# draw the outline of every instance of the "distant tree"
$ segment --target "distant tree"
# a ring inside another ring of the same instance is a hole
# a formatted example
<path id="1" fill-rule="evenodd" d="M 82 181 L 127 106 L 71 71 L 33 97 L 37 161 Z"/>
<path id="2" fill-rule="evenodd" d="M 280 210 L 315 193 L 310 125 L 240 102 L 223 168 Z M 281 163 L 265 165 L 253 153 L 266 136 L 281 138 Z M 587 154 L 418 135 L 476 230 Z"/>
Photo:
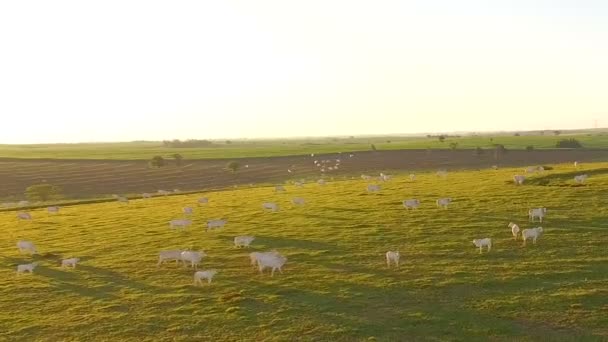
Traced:
<path id="1" fill-rule="evenodd" d="M 226 140 L 225 143 L 228 144 L 232 144 L 232 141 L 230 140 Z"/>
<path id="2" fill-rule="evenodd" d="M 172 155 L 172 156 L 175 161 L 177 166 L 181 166 L 182 165 L 183 157 L 181 154 L 176 154 L 178 153 Z"/>
<path id="3" fill-rule="evenodd" d="M 426 135 L 427 138 L 431 138 L 433 136 L 429 134 Z"/>
<path id="4" fill-rule="evenodd" d="M 149 163 L 150 166 L 153 167 L 159 168 L 165 166 L 165 159 L 161 156 L 154 156 L 150 162 Z"/>
<path id="5" fill-rule="evenodd" d="M 484 152 L 483 148 L 479 147 L 476 147 L 475 151 L 475 155 L 480 156 L 484 154 Z"/>
<path id="6" fill-rule="evenodd" d="M 233 173 L 235 173 L 240 167 L 240 163 L 239 163 L 236 161 L 231 161 L 227 164 L 226 168 L 232 172 Z"/>
<path id="7" fill-rule="evenodd" d="M 568 139 L 563 139 L 557 142 L 556 147 L 559 148 L 581 148 L 583 147 L 581 143 L 576 139 L 572 138 Z"/>
<path id="8" fill-rule="evenodd" d="M 449 145 L 452 150 L 456 150 L 458 146 L 458 143 L 457 142 L 453 142 L 449 144 Z"/>
<path id="9" fill-rule="evenodd" d="M 541 131 L 539 132 L 541 136 L 544 136 L 545 135 L 545 131 Z"/>
<path id="10" fill-rule="evenodd" d="M 375 145 L 373 144 L 371 144 L 370 148 L 371 146 L 371 150 L 376 151 L 377 151 L 377 149 Z"/>
<path id="11" fill-rule="evenodd" d="M 530 145 L 526 146 L 526 151 L 527 151 L 529 152 L 534 150 L 534 146 Z"/>
<path id="12" fill-rule="evenodd" d="M 494 147 L 494 157 L 497 161 L 498 160 L 504 155 L 507 154 L 508 150 L 501 144 L 495 144 Z"/>
<path id="13" fill-rule="evenodd" d="M 560 130 L 556 130 L 552 132 L 555 134 L 553 135 L 557 136 L 561 134 L 561 131 Z"/>
<path id="14" fill-rule="evenodd" d="M 391 143 L 391 140 L 386 140 L 386 143 Z"/>
<path id="15" fill-rule="evenodd" d="M 438 138 L 439 141 L 443 143 L 445 141 L 446 137 L 443 135 L 439 135 Z"/>
<path id="16" fill-rule="evenodd" d="M 517 132 L 513 135 L 516 136 L 520 136 L 520 133 Z"/>
<path id="17" fill-rule="evenodd" d="M 212 143 L 212 142 L 208 140 L 200 140 L 192 139 L 184 141 L 181 141 L 177 139 L 175 139 L 171 141 L 167 140 L 163 141 L 163 145 L 166 147 L 171 148 L 186 148 L 203 147 L 207 147 L 213 144 Z"/>
<path id="18" fill-rule="evenodd" d="M 61 188 L 50 184 L 36 184 L 38 185 L 33 185 L 27 188 L 25 192 L 25 196 L 31 201 L 45 201 L 57 199 L 61 198 Z"/>

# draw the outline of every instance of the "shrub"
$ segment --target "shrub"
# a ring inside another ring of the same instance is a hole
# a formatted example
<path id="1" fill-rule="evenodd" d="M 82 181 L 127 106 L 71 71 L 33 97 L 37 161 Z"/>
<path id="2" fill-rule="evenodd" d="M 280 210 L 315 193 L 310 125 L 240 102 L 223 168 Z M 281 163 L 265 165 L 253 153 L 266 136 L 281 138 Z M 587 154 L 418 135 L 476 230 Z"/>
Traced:
<path id="1" fill-rule="evenodd" d="M 529 152 L 534 150 L 534 146 L 530 145 L 526 146 L 526 151 L 527 151 Z"/>
<path id="2" fill-rule="evenodd" d="M 238 162 L 234 161 L 230 161 L 227 165 L 226 168 L 232 172 L 234 173 L 235 172 L 240 168 L 240 164 Z"/>
<path id="3" fill-rule="evenodd" d="M 184 157 L 179 154 L 173 154 L 172 157 L 173 157 L 175 161 L 177 166 L 181 166 L 182 164 L 183 158 Z"/>
<path id="4" fill-rule="evenodd" d="M 373 144 L 371 144 L 370 148 L 371 146 L 371 150 L 376 151 L 377 151 L 377 149 L 375 145 Z"/>
<path id="5" fill-rule="evenodd" d="M 439 135 L 438 137 L 439 141 L 443 143 L 444 142 L 446 137 L 443 135 Z"/>
<path id="6" fill-rule="evenodd" d="M 453 142 L 449 144 L 449 145 L 452 150 L 456 150 L 458 146 L 458 143 L 457 142 Z"/>
<path id="7" fill-rule="evenodd" d="M 483 148 L 479 147 L 476 147 L 475 151 L 475 155 L 480 156 L 484 154 L 484 152 Z"/>
<path id="8" fill-rule="evenodd" d="M 165 166 L 165 159 L 161 156 L 154 156 L 150 162 L 149 163 L 150 166 L 153 167 L 159 168 Z"/>
<path id="9" fill-rule="evenodd" d="M 212 145 L 212 142 L 208 140 L 200 140 L 192 139 L 184 141 L 181 141 L 177 139 L 173 139 L 175 140 L 167 140 L 163 141 L 163 145 L 166 147 L 173 148 L 181 148 L 202 147 L 206 147 Z"/>
<path id="10" fill-rule="evenodd" d="M 573 138 L 569 138 L 571 139 L 563 139 L 557 142 L 556 147 L 559 148 L 581 148 L 583 147 L 581 143 L 577 140 Z"/>
<path id="11" fill-rule="evenodd" d="M 25 192 L 25 196 L 31 201 L 45 201 L 57 199 L 61 198 L 61 188 L 50 184 L 39 184 L 37 185 L 33 185 L 27 188 Z"/>

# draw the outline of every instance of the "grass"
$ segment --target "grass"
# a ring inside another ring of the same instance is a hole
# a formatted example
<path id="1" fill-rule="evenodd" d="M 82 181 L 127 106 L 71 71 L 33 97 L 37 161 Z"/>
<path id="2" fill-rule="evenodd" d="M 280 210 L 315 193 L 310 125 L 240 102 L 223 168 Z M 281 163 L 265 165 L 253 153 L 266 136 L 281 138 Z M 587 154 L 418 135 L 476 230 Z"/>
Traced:
<path id="1" fill-rule="evenodd" d="M 530 145 L 537 149 L 555 148 L 556 142 L 565 138 L 574 138 L 579 140 L 585 148 L 608 148 L 608 134 L 600 131 L 589 131 L 593 133 L 582 134 L 542 135 L 523 134 L 519 136 L 500 134 L 489 136 L 476 136 L 450 137 L 441 143 L 437 138 L 417 137 L 400 137 L 396 136 L 361 138 L 324 138 L 273 140 L 249 140 L 233 141 L 229 144 L 222 142 L 216 142 L 211 147 L 197 148 L 166 148 L 159 142 L 108 143 L 78 144 L 24 145 L 0 145 L 0 157 L 13 158 L 91 159 L 137 160 L 150 159 L 154 156 L 160 155 L 170 159 L 172 154 L 179 153 L 186 159 L 200 159 L 262 157 L 346 152 L 370 150 L 373 143 L 378 150 L 421 149 L 449 149 L 451 143 L 457 143 L 459 148 L 473 149 L 477 147 L 486 148 L 493 148 L 494 144 L 502 144 L 509 149 L 524 149 Z"/>
<path id="2" fill-rule="evenodd" d="M 167 221 L 181 216 L 181 207 L 196 204 L 197 194 L 133 201 L 129 204 L 103 203 L 66 207 L 57 215 L 33 209 L 34 221 L 16 221 L 15 212 L 0 212 L 0 324 L 0 340 L 121 340 L 197 340 L 214 341 L 237 340 L 369 341 L 420 340 L 436 341 L 527 340 L 608 340 L 608 257 L 604 251 L 608 242 L 608 163 L 586 164 L 581 172 L 591 175 L 584 186 L 575 186 L 571 178 L 572 165 L 559 165 L 542 175 L 532 176 L 527 185 L 516 187 L 509 180 L 519 169 L 451 172 L 445 180 L 424 172 L 413 183 L 403 174 L 382 185 L 380 194 L 367 194 L 363 180 L 332 182 L 323 187 L 307 183 L 302 189 L 286 185 L 287 193 L 275 193 L 270 186 L 206 193 L 211 203 L 196 208 L 193 227 L 184 231 L 169 231 Z M 200 248 L 209 254 L 201 268 L 220 270 L 211 286 L 193 287 L 191 270 L 171 264 L 155 267 L 159 249 Z M 540 206 L 549 208 L 544 233 L 537 244 L 523 248 L 520 241 L 514 241 L 506 224 L 514 220 L 524 229 L 538 225 L 527 222 L 527 209 Z M 258 275 L 249 265 L 248 252 L 276 249 L 289 258 L 283 274 Z M 15 265 L 33 260 L 18 253 L 14 243 L 19 239 L 34 240 L 41 254 L 32 258 L 42 262 L 33 275 L 15 276 Z M 402 267 L 387 269 L 382 255 L 388 250 L 401 250 Z M 250 249 L 234 249 L 232 237 L 249 233 L 257 236 Z M 494 249 L 480 255 L 471 242 L 472 238 L 493 237 Z M 224 230 L 204 232 L 204 220 L 225 217 L 230 221 Z M 75 271 L 58 268 L 61 257 L 81 256 L 82 262 Z M 423 202 L 418 211 L 405 211 L 400 201 L 414 196 Z M 439 210 L 433 203 L 439 197 L 452 197 L 455 201 L 449 210 Z M 274 200 L 282 206 L 279 213 L 264 213 L 260 203 Z M 288 201 L 297 196 L 308 200 L 305 207 L 292 207 Z"/>

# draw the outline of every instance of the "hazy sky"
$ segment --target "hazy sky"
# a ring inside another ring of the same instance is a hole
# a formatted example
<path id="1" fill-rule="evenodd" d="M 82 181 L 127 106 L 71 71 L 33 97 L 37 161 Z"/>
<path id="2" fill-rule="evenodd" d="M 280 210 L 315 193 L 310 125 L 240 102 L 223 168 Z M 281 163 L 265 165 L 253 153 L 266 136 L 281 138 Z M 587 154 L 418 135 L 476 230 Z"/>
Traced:
<path id="1" fill-rule="evenodd" d="M 259 1 L 42 1 L 0 1 L 0 143 L 103 141 L 126 141 L 143 139 L 269 137 L 427 132 L 462 130 L 509 130 L 592 127 L 594 118 L 603 126 L 608 125 L 608 1 L 510 0 L 330 1 Z"/>

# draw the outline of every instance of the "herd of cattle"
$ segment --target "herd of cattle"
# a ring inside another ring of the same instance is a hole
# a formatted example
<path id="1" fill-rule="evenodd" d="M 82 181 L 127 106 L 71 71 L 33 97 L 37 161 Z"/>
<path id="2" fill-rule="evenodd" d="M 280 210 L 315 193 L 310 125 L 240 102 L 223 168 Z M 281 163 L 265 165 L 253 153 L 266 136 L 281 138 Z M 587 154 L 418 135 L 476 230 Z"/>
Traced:
<path id="1" fill-rule="evenodd" d="M 194 284 L 202 284 L 203 279 L 211 284 L 213 277 L 217 274 L 217 270 L 196 271 L 203 258 L 207 256 L 204 251 L 176 250 L 166 250 L 159 253 L 157 267 L 167 261 L 174 261 L 178 264 L 190 265 L 195 271 L 194 276 Z M 276 250 L 265 252 L 253 252 L 249 254 L 251 265 L 255 267 L 262 273 L 267 268 L 271 269 L 271 277 L 277 270 L 282 273 L 282 267 L 287 262 L 287 258 L 276 251 Z M 517 224 L 512 222 L 507 225 L 516 241 L 520 235 L 525 247 L 527 241 L 531 239 L 534 245 L 543 232 L 543 228 L 539 227 L 521 230 Z M 22 240 L 17 242 L 17 247 L 20 253 L 37 254 L 38 252 L 33 242 Z M 547 208 L 534 208 L 529 210 L 529 221 L 534 222 L 538 219 L 542 224 L 547 212 Z M 256 237 L 247 235 L 234 237 L 234 246 L 238 248 L 247 247 L 254 241 Z M 471 240 L 481 254 L 485 246 L 490 251 L 492 247 L 492 239 L 487 237 Z M 191 219 L 174 219 L 169 222 L 169 228 L 174 229 L 183 229 L 193 224 Z M 399 266 L 400 251 L 388 251 L 385 255 L 388 268 L 392 265 Z M 212 230 L 222 228 L 229 222 L 225 219 L 213 219 L 206 222 L 206 230 Z M 407 210 L 416 210 L 421 203 L 417 198 L 403 200 L 402 205 Z M 38 262 L 17 265 L 17 273 L 33 272 Z M 379 177 L 361 175 L 362 179 L 367 181 L 376 180 L 386 182 L 390 180 L 392 176 L 381 173 Z M 76 258 L 62 259 L 61 268 L 70 267 L 75 268 L 80 259 Z M 280 209 L 277 203 L 267 202 L 262 204 L 263 210 L 277 213 Z M 447 210 L 453 198 L 441 198 L 436 201 L 436 206 Z M 381 191 L 381 186 L 377 184 L 370 184 L 366 187 L 368 192 L 373 193 Z M 292 205 L 301 206 L 306 204 L 306 199 L 297 197 L 292 199 Z M 18 212 L 17 217 L 22 220 L 32 220 L 32 215 L 27 212 Z M 514 180 L 517 185 L 523 184 L 525 177 L 521 175 L 515 175 Z M 56 214 L 61 210 L 58 206 L 47 207 L 48 213 Z M 182 210 L 185 215 L 193 215 L 194 207 L 184 207 Z M 198 205 L 204 205 L 210 202 L 208 197 L 198 198 Z M 543 171 L 542 167 L 526 168 L 527 173 Z M 582 182 L 587 178 L 586 174 L 574 177 L 576 182 Z M 118 202 L 128 203 L 128 198 L 120 196 L 115 196 Z M 281 192 L 286 191 L 282 185 L 276 185 L 275 192 Z M 441 170 L 436 174 L 441 177 L 447 177 L 447 171 Z M 298 187 L 303 186 L 304 180 L 293 182 Z M 144 193 L 141 198 L 152 198 L 152 194 Z M 167 195 L 171 192 L 160 190 L 157 194 Z M 412 173 L 409 177 L 411 181 L 415 181 L 416 176 Z M 317 183 L 322 186 L 326 182 L 321 178 Z M 579 167 L 576 161 L 574 167 Z"/>

